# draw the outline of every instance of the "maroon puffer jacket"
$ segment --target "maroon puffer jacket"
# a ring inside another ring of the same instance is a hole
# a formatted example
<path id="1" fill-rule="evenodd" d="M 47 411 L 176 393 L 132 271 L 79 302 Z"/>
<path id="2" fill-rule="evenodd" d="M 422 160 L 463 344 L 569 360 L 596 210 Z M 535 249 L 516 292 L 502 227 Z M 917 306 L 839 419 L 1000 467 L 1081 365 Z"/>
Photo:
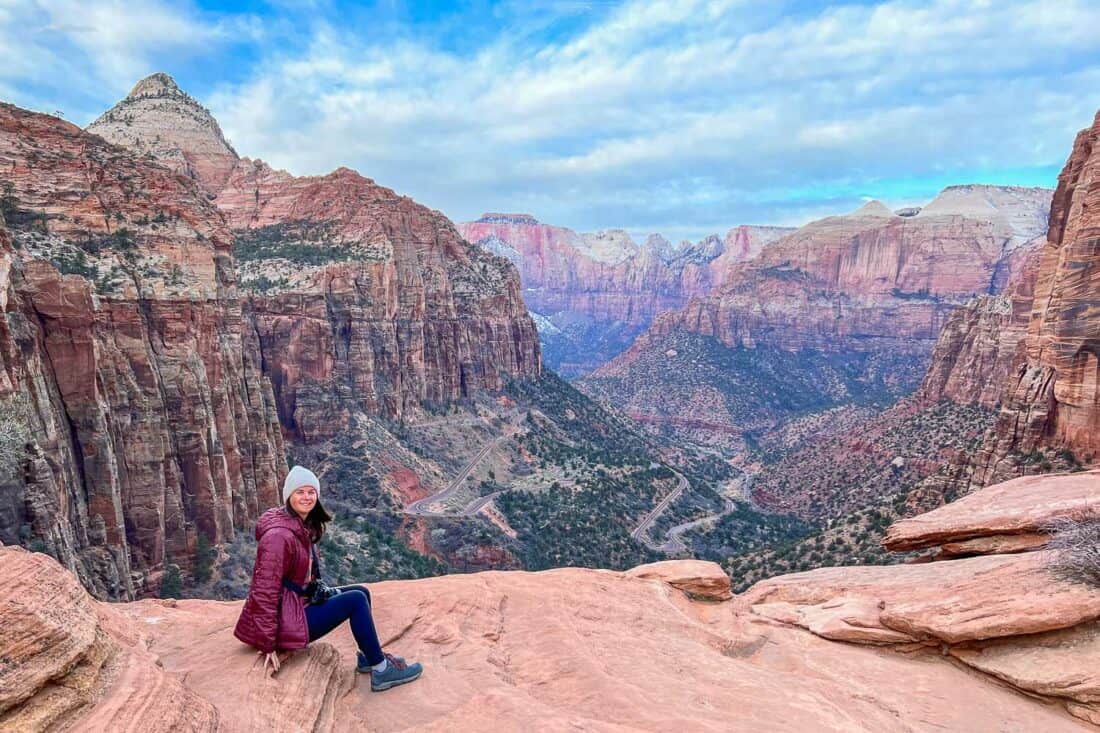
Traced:
<path id="1" fill-rule="evenodd" d="M 305 525 L 297 515 L 291 515 L 283 506 L 267 510 L 257 521 L 255 533 L 258 545 L 250 591 L 234 631 L 236 638 L 266 653 L 278 649 L 289 650 L 305 648 L 308 644 L 308 629 L 302 597 L 282 586 L 282 579 L 286 577 L 300 586 L 305 586 L 310 569 L 310 535 Z"/>

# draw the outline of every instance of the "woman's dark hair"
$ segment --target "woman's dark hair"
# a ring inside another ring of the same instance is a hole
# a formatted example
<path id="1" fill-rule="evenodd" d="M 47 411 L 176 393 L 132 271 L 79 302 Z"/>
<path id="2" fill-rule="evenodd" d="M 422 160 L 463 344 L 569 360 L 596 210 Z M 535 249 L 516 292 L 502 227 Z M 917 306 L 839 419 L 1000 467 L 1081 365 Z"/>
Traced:
<path id="1" fill-rule="evenodd" d="M 327 523 L 333 520 L 333 516 L 326 511 L 318 497 L 316 504 L 306 516 L 303 521 L 309 531 L 313 543 L 319 542 L 325 531 Z M 290 504 L 289 497 L 285 503 L 285 510 L 293 516 L 298 516 Z"/>

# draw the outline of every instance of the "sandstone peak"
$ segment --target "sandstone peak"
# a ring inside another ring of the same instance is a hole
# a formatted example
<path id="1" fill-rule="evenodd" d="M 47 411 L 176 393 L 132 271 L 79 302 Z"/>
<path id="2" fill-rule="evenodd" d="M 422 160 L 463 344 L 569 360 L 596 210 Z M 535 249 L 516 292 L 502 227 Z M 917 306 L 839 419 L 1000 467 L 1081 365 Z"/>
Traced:
<path id="1" fill-rule="evenodd" d="M 870 200 L 850 215 L 853 216 L 864 216 L 887 217 L 895 217 L 894 211 L 892 211 L 879 200 Z"/>
<path id="2" fill-rule="evenodd" d="M 137 82 L 126 99 L 134 99 L 152 96 L 162 96 L 166 94 L 175 94 L 183 96 L 187 96 L 179 87 L 175 81 L 169 74 L 162 72 L 157 72 L 144 78 Z"/>
<path id="3" fill-rule="evenodd" d="M 139 81 L 127 96 L 88 126 L 87 130 L 113 143 L 154 157 L 177 172 L 196 180 L 215 195 L 224 185 L 240 158 L 225 138 L 219 125 L 208 109 L 178 87 L 172 77 L 160 71 Z"/>
<path id="4" fill-rule="evenodd" d="M 581 243 L 578 249 L 584 254 L 596 261 L 611 264 L 619 263 L 632 257 L 640 250 L 627 231 L 620 229 L 610 229 L 591 233 L 585 233 L 581 235 Z"/>
<path id="5" fill-rule="evenodd" d="M 666 263 L 670 262 L 676 256 L 676 249 L 666 238 L 658 233 L 649 235 L 646 239 L 642 248 L 652 253 Z"/>
<path id="6" fill-rule="evenodd" d="M 999 235 L 1009 238 L 1007 249 L 1014 249 L 1046 232 L 1053 191 L 1046 188 L 969 184 L 950 186 L 944 189 L 916 215 L 922 217 L 953 215 L 993 221 Z"/>

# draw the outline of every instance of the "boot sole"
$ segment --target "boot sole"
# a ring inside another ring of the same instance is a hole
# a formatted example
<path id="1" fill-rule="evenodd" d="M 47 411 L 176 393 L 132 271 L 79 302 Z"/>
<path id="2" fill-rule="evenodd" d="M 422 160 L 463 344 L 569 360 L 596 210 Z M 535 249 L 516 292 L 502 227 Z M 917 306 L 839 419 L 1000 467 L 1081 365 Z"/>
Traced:
<path id="1" fill-rule="evenodd" d="M 382 683 L 376 685 L 372 679 L 371 688 L 372 691 L 384 691 L 400 685 L 414 681 L 420 677 L 422 673 L 422 670 L 417 672 L 414 676 L 403 678 Z"/>

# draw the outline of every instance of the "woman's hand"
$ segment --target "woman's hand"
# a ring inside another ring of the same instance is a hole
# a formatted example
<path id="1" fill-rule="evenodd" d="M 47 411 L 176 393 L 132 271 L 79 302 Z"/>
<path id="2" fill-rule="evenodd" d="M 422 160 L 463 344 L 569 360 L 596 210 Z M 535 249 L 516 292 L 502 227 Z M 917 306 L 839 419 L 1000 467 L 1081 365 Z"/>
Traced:
<path id="1" fill-rule="evenodd" d="M 254 669 L 262 657 L 263 661 L 263 672 L 265 676 L 269 675 L 267 671 L 270 664 L 272 670 L 270 674 L 273 677 L 279 670 L 281 665 L 281 661 L 277 651 L 266 653 L 259 651 L 257 659 L 254 662 L 252 668 Z"/>

